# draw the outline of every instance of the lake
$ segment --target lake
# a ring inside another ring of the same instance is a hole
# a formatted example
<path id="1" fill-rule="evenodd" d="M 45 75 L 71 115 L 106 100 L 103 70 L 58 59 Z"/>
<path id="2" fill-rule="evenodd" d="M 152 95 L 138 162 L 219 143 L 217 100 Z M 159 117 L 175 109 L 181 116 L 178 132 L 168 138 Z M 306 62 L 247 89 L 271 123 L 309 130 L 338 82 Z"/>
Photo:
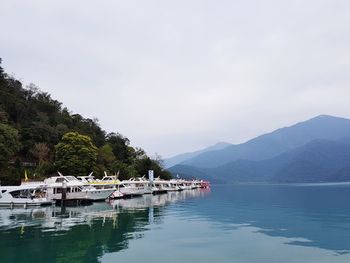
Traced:
<path id="1" fill-rule="evenodd" d="M 109 203 L 104 202 L 82 207 L 51 207 L 19 209 L 0 209 L 0 262 L 161 262 L 288 262 L 350 262 L 350 184 L 318 184 L 313 185 L 215 185 L 209 190 L 194 190 L 170 193 L 156 196 L 148 195 L 134 199 L 116 200 Z"/>

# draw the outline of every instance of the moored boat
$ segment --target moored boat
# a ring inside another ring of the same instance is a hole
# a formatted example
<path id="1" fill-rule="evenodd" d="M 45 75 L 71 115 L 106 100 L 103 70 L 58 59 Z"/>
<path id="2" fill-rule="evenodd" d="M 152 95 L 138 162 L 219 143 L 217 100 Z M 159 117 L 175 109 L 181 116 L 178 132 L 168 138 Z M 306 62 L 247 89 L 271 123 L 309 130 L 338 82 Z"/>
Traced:
<path id="1" fill-rule="evenodd" d="M 48 190 L 48 195 L 51 199 L 56 200 L 61 200 L 63 196 L 62 194 L 65 190 L 66 194 L 65 199 L 70 200 L 89 200 L 93 201 L 104 200 L 108 198 L 114 191 L 114 189 L 97 189 L 93 186 L 80 181 L 76 177 L 72 176 L 64 176 L 61 174 L 60 176 L 52 177 L 45 179 L 44 182 Z"/>
<path id="2" fill-rule="evenodd" d="M 22 185 L 18 186 L 0 186 L 0 206 L 12 207 L 17 206 L 23 206 L 25 207 L 30 206 L 34 206 L 51 205 L 52 203 L 51 199 L 48 197 L 47 188 L 43 185 Z"/>

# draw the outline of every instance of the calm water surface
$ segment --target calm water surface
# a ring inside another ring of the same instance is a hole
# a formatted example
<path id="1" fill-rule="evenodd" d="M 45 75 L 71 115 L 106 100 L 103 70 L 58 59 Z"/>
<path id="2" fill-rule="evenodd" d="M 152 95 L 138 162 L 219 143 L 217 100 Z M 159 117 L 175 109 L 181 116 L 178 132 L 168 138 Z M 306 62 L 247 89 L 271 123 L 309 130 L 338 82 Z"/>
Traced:
<path id="1" fill-rule="evenodd" d="M 228 185 L 213 186 L 211 191 L 196 190 L 170 193 L 158 196 L 147 196 L 125 200 L 117 200 L 110 203 L 97 203 L 91 206 L 66 208 L 52 207 L 29 209 L 0 209 L 0 262 L 146 262 L 298 262 L 350 262 L 350 184 L 336 185 Z"/>

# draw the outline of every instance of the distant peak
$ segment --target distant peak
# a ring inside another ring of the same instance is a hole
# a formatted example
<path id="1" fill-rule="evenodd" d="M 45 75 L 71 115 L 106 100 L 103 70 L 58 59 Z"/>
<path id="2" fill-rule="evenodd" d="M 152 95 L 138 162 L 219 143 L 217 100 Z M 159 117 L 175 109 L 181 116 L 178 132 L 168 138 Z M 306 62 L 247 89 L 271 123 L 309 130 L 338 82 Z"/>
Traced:
<path id="1" fill-rule="evenodd" d="M 218 142 L 214 145 L 213 146 L 227 145 L 230 145 L 232 143 L 224 142 L 220 141 L 222 142 Z"/>
<path id="2" fill-rule="evenodd" d="M 339 117 L 330 115 L 322 114 L 310 119 L 311 120 L 319 120 L 330 119 L 334 119 L 334 120 L 336 119 L 341 120 L 341 119 L 345 120 L 349 120 L 347 118 Z"/>
<path id="3" fill-rule="evenodd" d="M 314 118 L 314 119 L 327 118 L 339 118 L 334 116 L 324 114 L 320 114 L 322 115 L 319 115 L 315 117 Z"/>

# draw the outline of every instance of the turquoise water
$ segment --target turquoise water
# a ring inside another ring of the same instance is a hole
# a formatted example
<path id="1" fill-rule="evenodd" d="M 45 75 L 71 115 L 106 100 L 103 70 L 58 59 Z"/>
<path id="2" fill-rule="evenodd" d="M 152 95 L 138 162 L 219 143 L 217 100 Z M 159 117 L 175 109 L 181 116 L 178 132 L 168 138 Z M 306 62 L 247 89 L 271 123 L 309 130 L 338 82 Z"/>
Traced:
<path id="1" fill-rule="evenodd" d="M 340 185 L 214 185 L 210 191 L 196 190 L 170 193 L 157 196 L 147 196 L 125 200 L 117 200 L 110 203 L 97 203 L 91 206 L 66 208 L 56 207 L 21 209 L 0 209 L 0 262 L 166 262 L 335 262 L 350 262 L 350 184 Z"/>

